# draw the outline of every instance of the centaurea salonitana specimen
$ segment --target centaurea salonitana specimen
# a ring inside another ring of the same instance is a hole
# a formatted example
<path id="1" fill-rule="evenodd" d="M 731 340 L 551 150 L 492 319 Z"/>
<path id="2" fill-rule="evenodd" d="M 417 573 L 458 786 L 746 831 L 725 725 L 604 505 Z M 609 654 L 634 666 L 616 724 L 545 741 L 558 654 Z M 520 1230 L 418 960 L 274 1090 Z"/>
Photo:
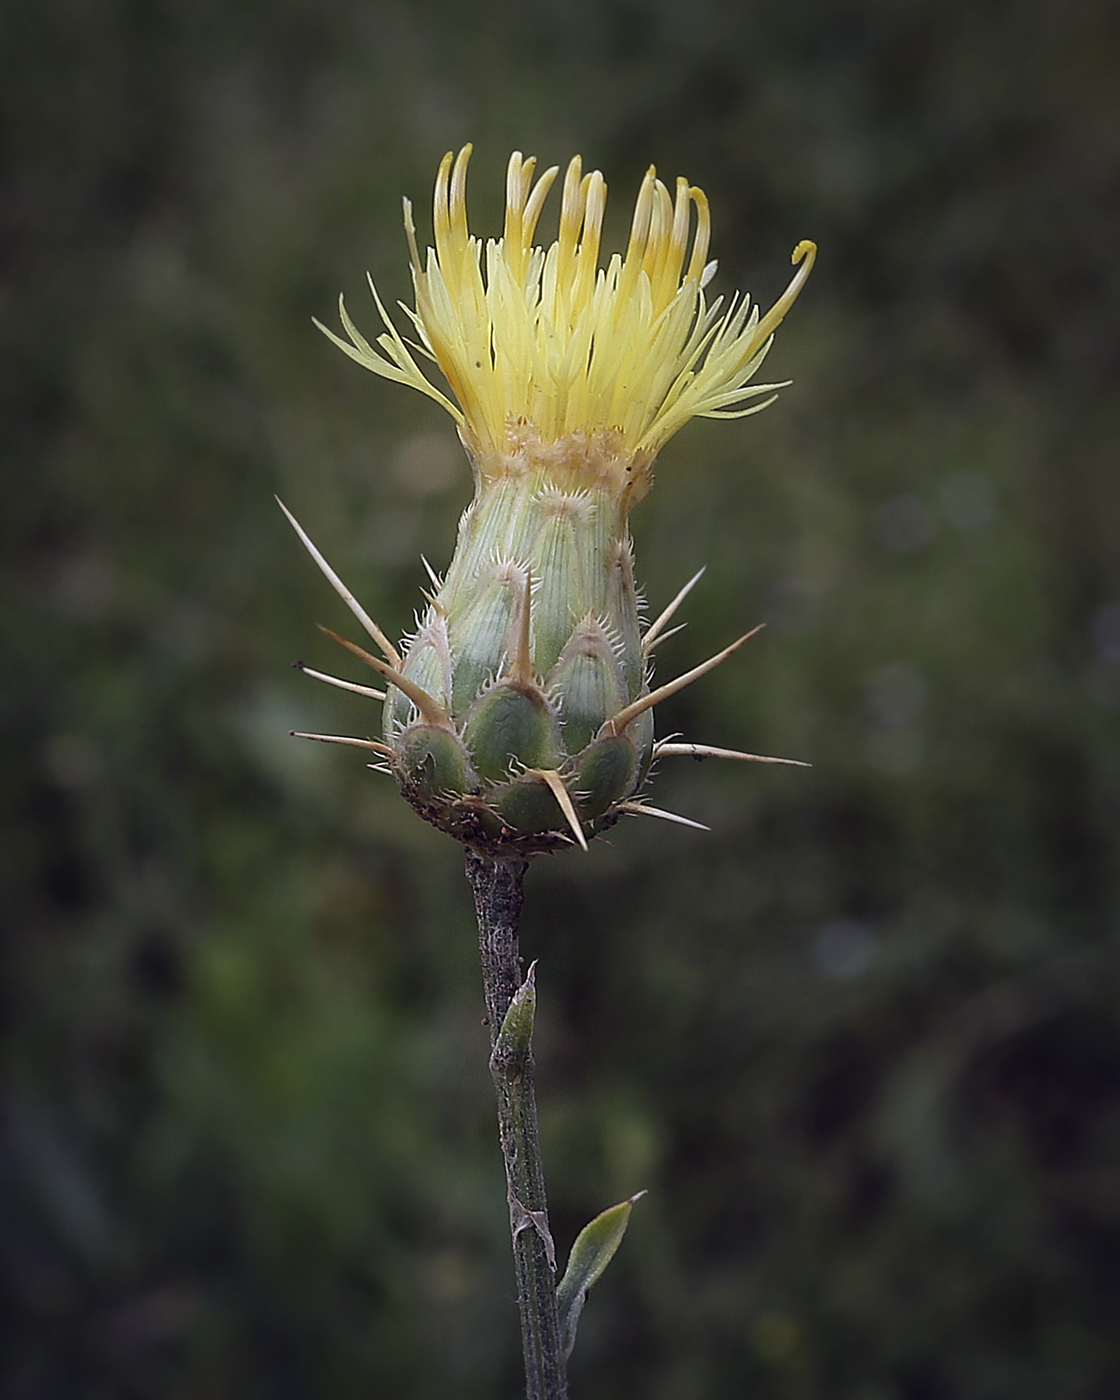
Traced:
<path id="1" fill-rule="evenodd" d="M 814 263 L 815 245 L 802 241 L 792 253 L 797 270 L 783 296 L 763 315 L 746 295 L 706 300 L 716 263 L 708 260 L 709 212 L 704 192 L 679 179 L 672 197 L 651 168 L 641 184 L 626 252 L 599 259 L 606 182 L 573 158 L 563 179 L 558 237 L 545 249 L 533 240 L 557 167 L 534 179 L 535 161 L 515 153 L 509 162 L 504 234 L 485 243 L 470 233 L 465 208 L 469 146 L 440 163 L 434 198 L 434 247 L 421 254 L 410 203 L 404 205 L 415 303 L 406 340 L 370 283 L 385 329 L 371 346 L 339 303 L 346 340 L 321 327 L 347 355 L 372 372 L 422 391 L 452 415 L 472 466 L 476 487 L 445 579 L 433 578 L 418 630 L 397 648 L 357 603 L 294 519 L 303 542 L 381 654 L 336 637 L 385 681 L 384 691 L 308 671 L 315 677 L 384 702 L 380 739 L 306 735 L 373 750 L 419 815 L 465 843 L 479 917 L 507 1173 L 530 1397 L 564 1395 L 563 1363 L 584 1296 L 621 1238 L 629 1202 L 598 1218 L 578 1240 L 556 1304 L 555 1263 L 544 1207 L 529 1069 L 534 980 L 520 980 L 515 939 L 526 858 L 587 841 L 626 813 L 646 813 L 694 825 L 643 800 L 653 760 L 680 753 L 788 763 L 695 743 L 654 741 L 653 707 L 731 656 L 754 632 L 665 684 L 651 685 L 651 652 L 696 578 L 644 629 L 633 574 L 628 512 L 649 490 L 656 453 L 691 417 L 743 417 L 767 407 L 779 386 L 751 382 Z"/>

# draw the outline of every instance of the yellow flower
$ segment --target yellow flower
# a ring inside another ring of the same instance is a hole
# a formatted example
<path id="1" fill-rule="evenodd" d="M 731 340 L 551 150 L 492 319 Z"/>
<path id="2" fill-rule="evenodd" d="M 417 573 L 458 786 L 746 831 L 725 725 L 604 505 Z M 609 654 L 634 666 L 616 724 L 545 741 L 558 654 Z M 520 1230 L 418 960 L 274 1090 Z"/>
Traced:
<path id="1" fill-rule="evenodd" d="M 785 293 L 764 317 L 744 293 L 724 309 L 721 297 L 709 305 L 704 293 L 717 265 L 707 260 L 710 226 L 708 203 L 703 191 L 678 178 L 674 200 L 651 166 L 639 190 L 627 250 L 598 265 L 607 184 L 598 170 L 584 175 L 579 156 L 571 160 L 564 178 L 558 238 L 546 249 L 533 244 L 537 223 L 559 167 L 551 167 L 533 183 L 536 160 L 514 152 L 509 164 L 503 237 L 483 242 L 468 230 L 465 194 L 470 145 L 440 163 L 434 198 L 434 246 L 420 256 L 410 202 L 404 204 L 416 309 L 404 308 L 420 339 L 412 348 L 395 327 L 371 280 L 371 288 L 387 329 L 371 347 L 339 303 L 348 342 L 321 327 L 355 361 L 383 377 L 414 387 L 441 404 L 454 418 L 477 471 L 486 479 L 502 475 L 523 458 L 526 447 L 566 446 L 556 459 L 591 471 L 600 482 L 610 478 L 631 504 L 648 490 L 649 470 L 659 449 L 690 417 L 741 417 L 767 406 L 779 385 L 750 385 L 779 325 L 796 298 L 815 260 L 815 245 L 803 240 L 792 253 L 798 269 Z M 437 366 L 451 390 L 450 398 L 427 377 L 416 354 Z"/>
<path id="2" fill-rule="evenodd" d="M 508 167 L 505 231 L 485 244 L 469 233 L 464 197 L 470 146 L 443 159 L 435 185 L 434 246 L 422 259 L 408 202 L 404 211 L 416 302 L 409 316 L 419 343 L 405 341 L 373 288 L 386 329 L 373 348 L 339 305 L 349 342 L 325 333 L 361 366 L 431 396 L 454 417 L 475 471 L 475 496 L 460 522 L 457 546 L 444 579 L 436 578 L 417 631 L 397 648 L 363 610 L 293 519 L 302 540 L 385 659 L 338 638 L 389 683 L 384 692 L 312 671 L 314 677 L 384 702 L 381 740 L 314 735 L 379 753 L 418 813 L 474 848 L 495 855 L 528 855 L 586 841 L 631 811 L 687 822 L 640 800 L 655 759 L 683 754 L 785 762 L 699 744 L 654 740 L 653 707 L 731 656 L 754 631 L 673 680 L 651 689 L 652 652 L 698 574 L 650 625 L 643 627 L 628 527 L 629 509 L 647 491 L 656 452 L 691 416 L 736 417 L 759 411 L 779 386 L 750 382 L 813 265 L 815 246 L 803 241 L 792 254 L 798 270 L 777 304 L 762 317 L 746 296 L 707 305 L 709 209 L 703 192 L 679 179 L 674 201 L 651 167 L 639 191 L 627 251 L 599 265 L 606 182 L 573 159 L 564 180 L 557 240 L 544 250 L 532 240 L 557 167 L 533 181 L 535 162 L 515 152 Z M 424 357 L 443 374 L 450 397 L 420 367 Z"/>

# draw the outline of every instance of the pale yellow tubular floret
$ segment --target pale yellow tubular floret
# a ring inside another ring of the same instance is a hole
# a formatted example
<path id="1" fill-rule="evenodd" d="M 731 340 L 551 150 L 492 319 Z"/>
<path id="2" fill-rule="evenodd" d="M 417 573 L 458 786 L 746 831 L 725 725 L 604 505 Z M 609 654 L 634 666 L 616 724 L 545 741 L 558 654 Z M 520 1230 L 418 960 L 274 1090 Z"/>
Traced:
<path id="1" fill-rule="evenodd" d="M 641 270 L 653 212 L 656 181 L 656 169 L 652 165 L 647 171 L 640 187 L 632 220 L 630 236 L 616 291 L 616 310 L 620 311 L 626 306 L 635 287 Z"/>
<path id="2" fill-rule="evenodd" d="M 532 179 L 536 163 L 535 158 L 523 159 L 518 151 L 511 158 L 507 172 L 507 205 L 503 237 L 499 245 L 503 250 L 506 261 L 516 281 L 526 285 L 533 237 L 544 201 L 558 173 L 559 167 L 549 167 L 534 185 Z"/>
<path id="3" fill-rule="evenodd" d="M 736 417 L 760 411 L 781 385 L 750 385 L 778 327 L 802 288 L 815 260 L 816 246 L 804 241 L 794 251 L 795 274 L 786 290 L 764 317 L 746 296 L 708 306 L 702 289 L 716 269 L 708 259 L 711 219 L 704 191 L 678 178 L 673 196 L 650 166 L 637 193 L 626 252 L 598 265 L 607 186 L 599 170 L 584 174 L 581 157 L 572 158 L 563 177 L 557 239 L 544 249 L 533 242 L 545 200 L 560 171 L 554 165 L 534 180 L 536 160 L 514 151 L 507 169 L 505 219 L 501 238 L 483 243 L 469 233 L 465 182 L 472 150 L 469 144 L 440 162 L 433 197 L 433 246 L 421 257 L 410 203 L 403 203 L 416 309 L 403 307 L 421 342 L 410 348 L 391 321 L 375 288 L 371 288 L 386 331 L 370 346 L 340 305 L 347 341 L 320 327 L 350 357 L 383 377 L 416 387 L 452 414 L 473 446 L 485 453 L 508 454 L 525 433 L 542 441 L 615 439 L 619 451 L 649 458 L 693 416 Z M 414 358 L 413 350 L 433 360 L 449 385 L 453 400 L 431 383 Z"/>
<path id="4" fill-rule="evenodd" d="M 600 358 L 605 372 L 612 382 L 608 413 L 610 421 L 619 424 L 625 432 L 632 431 L 636 406 L 645 386 L 642 378 L 644 366 L 651 362 L 655 347 L 651 344 L 654 314 L 651 288 L 648 276 L 639 268 L 627 295 L 618 294 L 609 336 L 605 337 Z M 626 266 L 624 262 L 620 284 L 626 277 Z"/>
<path id="5" fill-rule="evenodd" d="M 558 325 L 571 325 L 572 307 L 568 295 L 578 296 L 577 287 L 580 274 L 579 250 L 581 239 L 585 237 L 585 216 L 588 179 L 582 178 L 582 160 L 576 155 L 569 164 L 563 185 L 557 238 L 546 258 L 546 281 L 542 283 L 542 306 Z"/>
<path id="6" fill-rule="evenodd" d="M 541 175 L 528 198 L 523 215 L 522 235 L 524 244 L 527 249 L 532 247 L 532 241 L 544 202 L 559 172 L 559 166 L 551 166 Z"/>
<path id="7" fill-rule="evenodd" d="M 428 345 L 461 408 L 467 425 L 473 421 L 474 402 L 469 378 L 458 372 L 457 357 L 450 352 L 455 341 L 463 339 L 458 320 L 454 295 L 449 287 L 433 250 L 429 250 L 426 267 L 414 277 L 418 318 L 424 326 Z M 466 354 L 459 358 L 466 360 L 470 353 L 468 348 Z"/>
<path id="8" fill-rule="evenodd" d="M 673 219 L 673 207 L 667 189 L 661 181 L 657 180 L 654 185 L 654 196 L 651 212 L 651 221 L 642 260 L 642 270 L 649 279 L 651 294 L 656 307 L 662 300 L 662 293 L 668 270 L 667 264 L 671 245 L 671 230 Z M 676 289 L 676 279 L 674 279 L 674 292 Z"/>
<path id="9" fill-rule="evenodd" d="M 581 371 L 580 346 L 588 337 L 580 329 L 581 311 L 579 289 L 588 252 L 587 199 L 595 177 L 582 177 L 579 157 L 570 162 L 563 187 L 558 237 L 547 253 L 539 250 L 535 278 L 524 290 L 533 312 L 535 349 L 534 400 L 529 415 L 548 437 L 562 437 L 575 429 L 570 419 L 572 389 Z M 597 256 L 598 227 L 592 229 L 592 260 Z"/>
<path id="10" fill-rule="evenodd" d="M 453 152 L 447 152 L 442 159 L 438 169 L 433 194 L 433 234 L 437 255 L 446 256 L 450 225 L 448 203 L 448 192 L 450 172 L 454 157 Z M 460 160 L 464 152 L 469 152 L 469 146 L 460 151 Z"/>
<path id="11" fill-rule="evenodd" d="M 800 268 L 791 280 L 786 290 L 759 324 L 757 334 L 760 339 L 773 333 L 792 307 L 809 275 L 816 260 L 817 250 L 816 244 L 809 240 L 802 240 L 795 248 L 791 256 L 791 263 Z"/>
<path id="12" fill-rule="evenodd" d="M 556 405 L 565 433 L 581 430 L 594 431 L 599 424 L 596 418 L 589 366 L 599 332 L 598 313 L 599 241 L 606 202 L 606 184 L 598 170 L 580 178 L 581 162 L 576 159 L 569 166 L 565 193 L 568 206 L 560 220 L 566 227 L 566 236 L 552 264 L 553 284 L 549 288 L 549 305 L 556 331 L 557 342 L 564 344 L 557 362 L 557 386 L 564 405 Z"/>
<path id="13" fill-rule="evenodd" d="M 689 280 L 680 289 L 676 296 L 662 312 L 659 319 L 658 334 L 665 339 L 664 382 L 667 390 L 678 380 L 683 372 L 690 371 L 711 341 L 719 314 L 708 311 L 697 281 Z M 671 338 L 671 353 L 668 343 Z"/>
<path id="14" fill-rule="evenodd" d="M 569 321 L 576 322 L 592 295 L 599 269 L 599 260 L 602 226 L 605 210 L 607 187 L 602 174 L 596 170 L 584 177 L 580 186 L 582 206 L 582 225 L 577 255 L 577 273 L 572 285 Z"/>
<path id="15" fill-rule="evenodd" d="M 697 187 L 690 187 L 689 196 L 696 208 L 697 216 L 697 226 L 694 238 L 692 256 L 686 276 L 688 280 L 695 280 L 703 286 L 709 266 L 714 273 L 715 263 L 708 264 L 706 260 L 710 242 L 710 207 L 706 196 L 702 190 Z"/>
<path id="16" fill-rule="evenodd" d="M 608 423 L 619 423 L 616 408 L 616 385 L 626 372 L 626 366 L 619 354 L 639 331 L 640 311 L 636 304 L 630 305 L 629 325 L 624 327 L 620 343 L 617 323 L 617 309 L 621 303 L 618 290 L 624 271 L 624 263 L 616 253 L 611 259 L 606 275 L 597 288 L 594 335 L 589 364 L 589 388 L 594 406 L 594 426 L 600 427 Z"/>
<path id="17" fill-rule="evenodd" d="M 513 276 L 518 280 L 522 277 L 526 252 L 522 234 L 522 220 L 535 165 L 535 158 L 524 159 L 520 152 L 513 152 L 507 169 L 506 190 L 506 208 L 503 235 L 499 246 L 503 251 L 506 263 Z"/>
<path id="18" fill-rule="evenodd" d="M 450 153 L 445 157 L 438 172 L 433 207 L 433 219 L 436 248 L 430 251 L 423 281 L 431 297 L 431 321 L 420 307 L 418 294 L 418 309 L 427 324 L 437 362 L 452 386 L 470 423 L 474 407 L 475 371 L 489 355 L 489 333 L 485 286 L 481 275 L 479 242 L 468 234 L 465 200 L 466 173 L 472 147 L 465 145 L 452 165 Z"/>
<path id="19" fill-rule="evenodd" d="M 489 386 L 486 411 L 487 435 L 494 444 L 499 441 L 506 420 L 520 394 L 524 401 L 525 416 L 532 417 L 532 401 L 540 370 L 537 360 L 537 344 L 531 309 L 525 295 L 525 288 L 512 269 L 501 243 L 490 242 L 487 247 L 488 303 L 489 319 L 493 329 L 490 363 L 483 362 L 482 378 Z"/>
<path id="20" fill-rule="evenodd" d="M 469 277 L 468 257 L 472 251 L 472 241 L 468 227 L 465 196 L 466 188 L 466 176 L 472 148 L 469 144 L 461 150 L 451 169 L 450 181 L 446 184 L 445 193 L 447 212 L 444 248 L 436 240 L 442 266 L 446 255 L 459 280 L 464 283 Z"/>
<path id="21" fill-rule="evenodd" d="M 421 270 L 422 264 L 416 240 L 416 233 L 411 200 L 407 196 L 402 198 L 403 222 L 410 254 L 410 265 L 414 278 Z"/>
<path id="22" fill-rule="evenodd" d="M 688 183 L 682 178 L 677 179 L 674 199 L 670 202 L 666 191 L 666 206 L 672 215 L 666 219 L 667 226 L 663 234 L 664 250 L 660 263 L 660 273 L 661 285 L 657 292 L 657 300 L 666 305 L 674 299 L 683 281 L 690 280 L 683 277 L 691 218 L 691 202 Z"/>

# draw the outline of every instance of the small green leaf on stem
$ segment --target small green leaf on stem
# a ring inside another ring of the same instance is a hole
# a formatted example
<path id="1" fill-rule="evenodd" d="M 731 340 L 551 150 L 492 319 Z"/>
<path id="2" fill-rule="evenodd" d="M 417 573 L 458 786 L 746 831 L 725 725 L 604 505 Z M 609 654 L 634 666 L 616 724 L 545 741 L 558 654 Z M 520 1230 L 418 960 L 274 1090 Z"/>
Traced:
<path id="1" fill-rule="evenodd" d="M 562 1344 L 566 1358 L 570 1356 L 574 1343 L 576 1330 L 588 1291 L 602 1274 L 618 1248 L 625 1233 L 632 1207 L 646 1192 L 642 1191 L 629 1199 L 602 1212 L 581 1231 L 573 1245 L 566 1272 L 556 1291 Z"/>
<path id="2" fill-rule="evenodd" d="M 517 1067 L 524 1064 L 530 1055 L 535 1016 L 536 995 L 534 962 L 529 968 L 525 978 L 513 995 L 492 1051 L 492 1064 L 508 1072 L 516 1072 Z"/>

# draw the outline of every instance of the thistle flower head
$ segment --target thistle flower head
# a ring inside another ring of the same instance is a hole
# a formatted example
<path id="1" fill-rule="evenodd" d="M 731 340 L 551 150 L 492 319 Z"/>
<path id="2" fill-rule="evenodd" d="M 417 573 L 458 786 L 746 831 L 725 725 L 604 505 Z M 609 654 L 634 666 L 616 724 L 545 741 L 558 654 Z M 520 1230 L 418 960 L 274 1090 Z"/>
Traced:
<path id="1" fill-rule="evenodd" d="M 321 327 L 349 356 L 379 375 L 416 388 L 441 404 L 455 419 L 475 472 L 476 497 L 462 518 L 455 555 L 443 580 L 436 579 L 417 632 L 397 649 L 364 612 L 297 524 L 306 547 L 382 653 L 381 658 L 337 637 L 388 682 L 384 693 L 314 672 L 314 676 L 385 702 L 381 740 L 340 739 L 378 752 L 420 815 L 474 847 L 493 854 L 529 854 L 586 839 L 632 810 L 685 821 L 636 801 L 655 755 L 759 757 L 701 745 L 654 742 L 653 706 L 728 658 L 753 632 L 667 684 L 651 689 L 650 655 L 691 583 L 643 633 L 626 521 L 631 506 L 647 491 L 656 452 L 691 416 L 740 417 L 766 406 L 778 386 L 749 382 L 812 267 L 816 247 L 804 241 L 793 252 L 798 271 L 780 300 L 763 316 L 744 294 L 725 306 L 704 296 L 716 264 L 708 260 L 709 214 L 704 193 L 679 179 L 674 199 L 650 168 L 639 190 L 627 249 L 600 266 L 600 238 L 607 191 L 602 175 L 572 160 L 563 181 L 558 237 L 546 250 L 533 239 L 557 166 L 534 180 L 535 162 L 515 152 L 508 167 L 504 232 L 484 245 L 468 228 L 465 198 L 469 145 L 439 166 L 434 201 L 434 247 L 421 257 L 410 205 L 404 205 L 416 307 L 403 307 L 419 340 L 406 342 L 372 289 L 386 328 L 372 347 L 339 304 L 347 341 Z M 450 392 L 437 387 L 421 364 L 440 372 Z"/>
<path id="2" fill-rule="evenodd" d="M 527 456 L 552 462 L 557 474 L 610 482 L 630 505 L 648 489 L 650 467 L 660 447 L 692 417 L 742 417 L 766 407 L 778 386 L 750 383 L 815 260 L 815 245 L 802 241 L 792 255 L 798 270 L 786 291 L 763 317 L 746 294 L 709 304 L 704 292 L 717 267 L 708 257 L 710 216 L 704 192 L 678 178 L 674 199 L 651 166 L 639 189 L 627 248 L 600 265 L 600 240 L 608 188 L 599 170 L 583 174 L 580 156 L 570 161 L 563 181 L 558 236 L 547 249 L 533 243 L 542 209 L 560 169 L 553 165 L 534 181 L 536 160 L 513 153 L 507 174 L 503 236 L 483 242 L 469 230 L 465 205 L 470 146 L 444 157 L 437 174 L 433 212 L 434 246 L 420 252 L 410 202 L 404 204 L 416 309 L 404 308 L 420 340 L 410 348 L 372 289 L 387 329 L 371 347 L 339 304 L 349 342 L 325 331 L 347 354 L 375 373 L 416 388 L 442 405 L 455 419 L 478 474 L 493 478 L 517 467 Z M 450 390 L 451 398 L 427 377 L 421 359 L 438 368 Z"/>

